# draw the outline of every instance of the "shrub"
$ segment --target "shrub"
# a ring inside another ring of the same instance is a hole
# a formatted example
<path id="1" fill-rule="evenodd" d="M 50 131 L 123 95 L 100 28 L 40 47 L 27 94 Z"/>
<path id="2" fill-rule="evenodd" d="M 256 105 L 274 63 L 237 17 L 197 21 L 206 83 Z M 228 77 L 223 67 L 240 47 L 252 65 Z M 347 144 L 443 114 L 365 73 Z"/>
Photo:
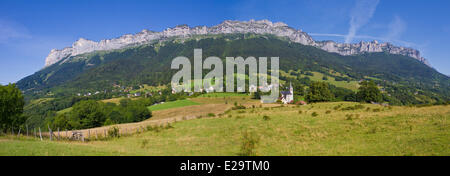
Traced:
<path id="1" fill-rule="evenodd" d="M 299 110 L 298 113 L 301 114 L 302 114 L 302 110 Z"/>
<path id="2" fill-rule="evenodd" d="M 346 114 L 346 120 L 352 120 L 353 115 L 351 114 Z"/>
<path id="3" fill-rule="evenodd" d="M 341 105 L 338 105 L 332 108 L 335 110 L 339 110 L 337 109 L 341 108 Z"/>
<path id="4" fill-rule="evenodd" d="M 232 110 L 242 109 L 246 109 L 246 107 L 242 105 L 235 105 L 236 106 L 232 107 Z"/>
<path id="5" fill-rule="evenodd" d="M 365 107 L 363 105 L 359 104 L 357 105 L 355 105 L 354 108 L 357 109 L 363 109 Z"/>
<path id="6" fill-rule="evenodd" d="M 141 143 L 141 148 L 145 148 L 148 143 L 148 139 L 143 139 Z"/>
<path id="7" fill-rule="evenodd" d="M 241 146 L 240 153 L 237 154 L 240 156 L 256 156 L 257 154 L 255 150 L 257 145 L 259 142 L 259 138 L 255 133 L 251 133 L 246 131 L 243 133 Z"/>
<path id="8" fill-rule="evenodd" d="M 318 113 L 317 112 L 313 112 L 311 115 L 314 117 L 318 116 Z"/>
<path id="9" fill-rule="evenodd" d="M 331 113 L 331 110 L 328 110 L 324 113 L 329 114 Z"/>
<path id="10" fill-rule="evenodd" d="M 267 121 L 270 120 L 270 117 L 266 115 L 265 116 L 264 114 L 263 119 Z"/>
<path id="11" fill-rule="evenodd" d="M 217 116 L 213 113 L 208 113 L 208 115 L 207 113 L 208 117 L 213 117 Z"/>
<path id="12" fill-rule="evenodd" d="M 118 138 L 120 136 L 119 132 L 119 128 L 116 126 L 109 128 L 108 131 L 108 136 L 112 138 L 116 138 L 114 137 Z"/>
<path id="13" fill-rule="evenodd" d="M 358 104 L 358 105 L 346 107 L 345 108 L 341 108 L 341 111 L 350 110 L 355 110 L 362 109 L 365 107 L 362 105 Z"/>

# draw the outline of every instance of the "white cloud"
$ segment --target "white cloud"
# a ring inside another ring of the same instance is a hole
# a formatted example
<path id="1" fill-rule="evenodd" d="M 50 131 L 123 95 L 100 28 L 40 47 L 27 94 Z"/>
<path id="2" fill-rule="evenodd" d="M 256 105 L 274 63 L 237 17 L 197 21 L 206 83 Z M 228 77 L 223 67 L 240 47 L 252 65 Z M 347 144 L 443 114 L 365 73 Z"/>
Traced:
<path id="1" fill-rule="evenodd" d="M 406 23 L 398 16 L 394 16 L 393 20 L 392 20 L 388 26 L 388 30 L 389 30 L 386 36 L 386 38 L 391 39 L 395 39 L 399 38 L 401 34 L 405 31 L 406 27 Z"/>
<path id="2" fill-rule="evenodd" d="M 0 19 L 0 43 L 6 43 L 11 40 L 13 39 L 30 38 L 31 38 L 31 36 L 28 31 L 26 27 L 20 24 L 8 20 Z"/>
<path id="3" fill-rule="evenodd" d="M 357 31 L 364 25 L 368 23 L 370 19 L 373 15 L 379 2 L 379 0 L 357 0 L 355 5 L 352 10 L 350 14 L 350 26 L 348 32 L 348 33 L 345 39 L 345 43 L 350 43 L 356 35 Z"/>

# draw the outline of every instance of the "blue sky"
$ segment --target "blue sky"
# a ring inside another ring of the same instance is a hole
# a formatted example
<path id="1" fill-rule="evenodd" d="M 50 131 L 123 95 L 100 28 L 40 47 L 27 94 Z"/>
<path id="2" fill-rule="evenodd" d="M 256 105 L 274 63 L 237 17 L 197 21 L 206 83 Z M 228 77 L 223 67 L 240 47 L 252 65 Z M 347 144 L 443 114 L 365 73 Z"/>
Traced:
<path id="1" fill-rule="evenodd" d="M 395 44 L 419 49 L 424 57 L 429 60 L 433 67 L 442 73 L 449 75 L 450 71 L 450 1 L 442 0 L 429 1 L 415 0 L 350 0 L 346 1 L 342 0 L 329 1 L 321 0 L 291 1 L 275 1 L 251 0 L 237 1 L 233 0 L 219 1 L 206 0 L 202 1 L 157 1 L 129 0 L 125 1 L 105 0 L 98 1 L 88 0 L 67 1 L 55 0 L 26 1 L 18 0 L 0 0 L 0 84 L 15 82 L 41 69 L 44 65 L 45 58 L 52 48 L 61 49 L 68 46 L 81 37 L 97 41 L 102 39 L 119 37 L 124 34 L 136 33 L 144 29 L 159 31 L 181 24 L 187 24 L 191 26 L 205 25 L 210 26 L 216 25 L 225 20 L 254 20 L 266 19 L 276 22 L 280 21 L 311 34 L 315 40 L 334 40 L 340 42 L 353 42 L 377 40 L 390 42 Z"/>

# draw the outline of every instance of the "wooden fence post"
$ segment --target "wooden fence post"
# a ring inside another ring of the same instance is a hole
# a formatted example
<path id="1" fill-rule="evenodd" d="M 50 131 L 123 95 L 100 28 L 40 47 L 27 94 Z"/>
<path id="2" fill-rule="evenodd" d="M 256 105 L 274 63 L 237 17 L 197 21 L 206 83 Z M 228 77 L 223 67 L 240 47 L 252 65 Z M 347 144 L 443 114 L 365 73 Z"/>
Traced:
<path id="1" fill-rule="evenodd" d="M 68 130 L 66 128 L 65 134 L 66 132 L 66 138 L 69 138 L 68 134 Z"/>
<path id="2" fill-rule="evenodd" d="M 107 137 L 107 133 L 105 128 L 104 130 L 104 135 L 105 139 Z"/>
<path id="3" fill-rule="evenodd" d="M 26 132 L 28 138 L 28 125 L 26 125 Z"/>
<path id="4" fill-rule="evenodd" d="M 36 129 L 34 127 L 34 134 L 35 138 L 37 138 Z"/>
<path id="5" fill-rule="evenodd" d="M 97 130 L 95 130 L 95 134 L 97 140 L 98 139 Z"/>
<path id="6" fill-rule="evenodd" d="M 90 129 L 88 129 L 88 139 L 90 139 Z"/>
<path id="7" fill-rule="evenodd" d="M 18 137 L 20 137 L 21 128 L 19 126 L 19 130 L 17 136 Z"/>
<path id="8" fill-rule="evenodd" d="M 41 128 L 39 127 L 40 140 L 42 141 L 43 140 L 42 137 Z"/>
<path id="9" fill-rule="evenodd" d="M 49 133 L 50 137 L 50 141 L 52 141 L 52 134 L 53 136 L 51 128 L 50 128 L 48 124 Z"/>

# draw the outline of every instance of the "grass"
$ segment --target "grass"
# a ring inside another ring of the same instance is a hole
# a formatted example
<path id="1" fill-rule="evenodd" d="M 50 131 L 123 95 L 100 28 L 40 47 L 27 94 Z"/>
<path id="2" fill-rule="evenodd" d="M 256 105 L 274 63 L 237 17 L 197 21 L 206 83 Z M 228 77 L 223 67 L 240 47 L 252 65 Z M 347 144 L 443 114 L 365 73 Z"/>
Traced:
<path id="1" fill-rule="evenodd" d="M 227 92 L 213 92 L 215 93 L 211 93 L 203 94 L 197 97 L 223 97 L 238 96 L 247 96 L 249 95 L 245 93 L 241 93 Z"/>
<path id="2" fill-rule="evenodd" d="M 327 76 L 328 80 L 325 80 L 321 79 L 325 76 L 323 73 L 317 72 L 312 72 L 313 74 L 313 76 L 309 76 L 304 74 L 300 74 L 302 78 L 303 77 L 309 77 L 312 81 L 316 81 L 325 82 L 329 83 L 337 87 L 339 87 L 349 89 L 355 91 L 359 88 L 359 84 L 358 81 L 349 81 L 351 82 L 343 81 L 336 81 L 334 77 Z M 289 74 L 291 72 L 294 72 L 291 70 L 290 69 L 289 73 L 282 71 L 280 69 L 280 73 L 283 77 L 284 76 L 292 78 L 296 78 L 297 77 Z M 341 76 L 348 77 L 345 75 L 343 75 L 339 73 L 335 73 L 333 75 L 337 76 Z"/>
<path id="3" fill-rule="evenodd" d="M 41 141 L 33 139 L 18 139 L 14 137 L 0 137 L 0 155 L 242 155 L 243 146 L 250 146 L 249 154 L 264 155 L 402 155 L 450 155 L 450 135 L 450 106 L 411 107 L 396 107 L 390 108 L 369 104 L 363 105 L 372 109 L 380 109 L 380 112 L 366 111 L 366 108 L 341 111 L 332 109 L 337 106 L 348 107 L 358 105 L 358 103 L 340 102 L 332 103 L 320 103 L 302 106 L 276 106 L 276 108 L 259 107 L 242 110 L 235 110 L 229 111 L 221 118 L 203 118 L 176 122 L 171 124 L 172 128 L 148 131 L 130 136 L 111 139 L 106 141 L 76 142 L 69 142 Z M 252 134 L 251 139 L 258 139 L 257 142 L 242 140 L 250 137 L 245 133 Z M 263 116 L 270 116 L 270 120 L 264 120 Z M 316 117 L 311 116 L 314 112 L 318 113 Z M 325 113 L 331 110 L 333 112 L 329 114 Z"/>
<path id="4" fill-rule="evenodd" d="M 58 114 L 63 114 L 69 112 L 74 108 L 70 107 L 56 112 Z"/>
<path id="5" fill-rule="evenodd" d="M 170 102 L 168 102 L 161 104 L 153 105 L 148 107 L 149 110 L 154 111 L 162 110 L 166 109 L 182 107 L 186 106 L 199 105 L 202 103 L 195 102 L 187 99 L 183 100 L 179 100 Z"/>
<path id="6" fill-rule="evenodd" d="M 324 74 L 323 74 L 319 72 L 311 72 L 315 75 L 313 76 L 306 76 L 309 77 L 311 80 L 316 81 L 322 81 L 327 82 L 338 87 L 346 88 L 352 90 L 356 91 L 358 89 L 359 85 L 360 84 L 356 81 L 350 81 L 348 84 L 347 81 L 335 81 L 335 78 L 333 77 L 327 76 L 328 78 L 328 80 L 322 80 Z"/>

